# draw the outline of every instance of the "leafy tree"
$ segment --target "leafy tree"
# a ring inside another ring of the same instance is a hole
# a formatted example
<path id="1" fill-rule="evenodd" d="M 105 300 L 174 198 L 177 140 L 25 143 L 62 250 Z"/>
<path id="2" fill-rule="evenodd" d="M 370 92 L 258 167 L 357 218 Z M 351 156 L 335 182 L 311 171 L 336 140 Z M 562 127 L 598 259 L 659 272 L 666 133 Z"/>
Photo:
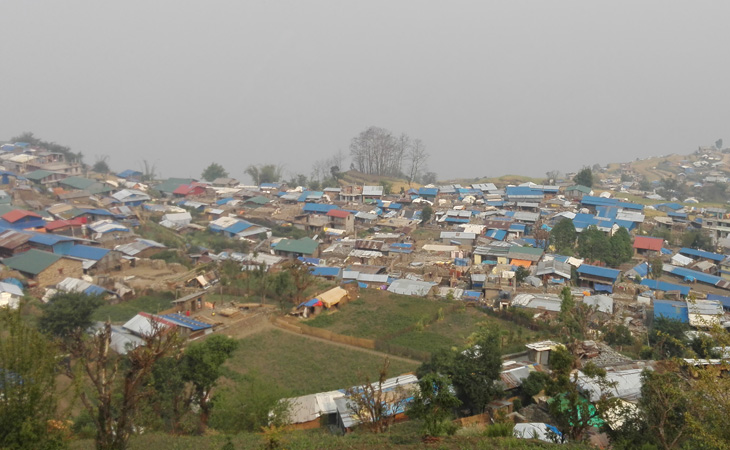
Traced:
<path id="1" fill-rule="evenodd" d="M 57 293 L 49 302 L 42 306 L 43 313 L 39 320 L 39 328 L 43 331 L 55 337 L 63 339 L 68 339 L 79 334 L 87 329 L 93 324 L 92 317 L 93 313 L 101 306 L 105 303 L 102 297 L 97 295 L 89 295 L 82 293 L 70 293 Z"/>
<path id="2" fill-rule="evenodd" d="M 688 438 L 688 424 L 685 419 L 689 408 L 689 400 L 686 393 L 689 389 L 689 385 L 679 374 L 672 370 L 660 372 L 645 370 L 642 375 L 641 397 L 638 404 L 641 418 L 646 423 L 649 434 L 664 450 L 669 450 L 677 448 Z"/>
<path id="3" fill-rule="evenodd" d="M 237 341 L 222 335 L 213 335 L 201 342 L 191 343 L 186 350 L 183 359 L 183 379 L 193 385 L 193 400 L 200 408 L 199 432 L 203 432 L 207 426 L 211 408 L 211 392 L 221 375 L 221 367 L 232 355 L 238 345 Z"/>
<path id="4" fill-rule="evenodd" d="M 579 171 L 575 176 L 573 180 L 576 184 L 588 187 L 592 187 L 594 182 L 593 173 L 590 167 L 585 167 Z"/>
<path id="5" fill-rule="evenodd" d="M 520 284 L 525 281 L 526 278 L 530 275 L 530 271 L 522 266 L 518 266 L 515 273 L 515 278 L 517 283 Z"/>
<path id="6" fill-rule="evenodd" d="M 608 237 L 594 225 L 592 225 L 583 230 L 578 239 L 578 253 L 582 257 L 592 261 L 605 261 L 606 257 L 609 253 L 610 245 Z"/>
<path id="7" fill-rule="evenodd" d="M 631 236 L 625 227 L 620 227 L 609 239 L 609 250 L 604 261 L 609 265 L 616 267 L 626 262 L 630 261 L 633 255 L 633 245 Z"/>
<path id="8" fill-rule="evenodd" d="M 452 392 L 448 378 L 442 375 L 431 373 L 419 380 L 419 388 L 406 412 L 407 417 L 423 420 L 422 432 L 424 436 L 440 436 L 448 434 L 452 434 L 456 431 L 456 427 L 450 420 L 454 414 L 454 409 L 462 403 Z"/>
<path id="9" fill-rule="evenodd" d="M 191 398 L 190 389 L 184 378 L 181 354 L 176 354 L 160 358 L 154 365 L 147 386 L 151 391 L 147 397 L 147 405 L 151 418 L 144 422 L 146 426 L 150 426 L 167 431 L 173 434 L 179 434 L 194 431 L 196 427 L 188 424 L 193 421 L 190 408 Z"/>
<path id="10" fill-rule="evenodd" d="M 718 150 L 722 149 L 723 143 L 723 139 L 719 139 L 715 142 L 715 146 Z"/>
<path id="11" fill-rule="evenodd" d="M 547 373 L 543 372 L 530 372 L 529 376 L 522 382 L 521 389 L 524 394 L 529 397 L 532 397 L 538 394 L 546 388 L 549 381 L 550 377 Z"/>
<path id="12" fill-rule="evenodd" d="M 21 318 L 20 311 L 0 311 L 0 384 L 0 448 L 61 448 L 60 436 L 52 433 L 51 421 L 56 414 L 57 393 L 55 379 L 55 373 L 57 350 L 45 337 Z"/>
<path id="13" fill-rule="evenodd" d="M 435 184 L 437 181 L 437 174 L 434 172 L 427 172 L 423 175 L 422 180 L 422 184 L 428 185 L 429 184 Z"/>
<path id="14" fill-rule="evenodd" d="M 706 233 L 700 230 L 691 230 L 682 234 L 681 241 L 682 246 L 696 249 L 700 249 L 708 251 L 715 251 L 714 247 L 711 237 Z"/>
<path id="15" fill-rule="evenodd" d="M 264 183 L 272 183 L 280 181 L 282 174 L 282 167 L 272 164 L 268 164 L 266 165 L 250 165 L 245 169 L 245 173 L 252 177 L 255 185 L 260 185 Z"/>
<path id="16" fill-rule="evenodd" d="M 28 143 L 33 147 L 43 148 L 49 151 L 63 154 L 66 161 L 73 162 L 83 163 L 83 155 L 80 153 L 75 153 L 71 151 L 70 147 L 53 142 L 45 141 L 37 137 L 31 132 L 24 132 L 19 135 L 11 138 L 10 142 L 24 142 Z"/>
<path id="17" fill-rule="evenodd" d="M 108 164 L 108 156 L 104 156 L 97 159 L 92 167 L 92 171 L 102 174 L 108 174 L 111 170 Z"/>
<path id="18" fill-rule="evenodd" d="M 433 215 L 433 209 L 430 205 L 426 204 L 422 209 L 421 214 L 421 224 L 425 224 L 429 222 L 431 219 Z"/>
<path id="19" fill-rule="evenodd" d="M 688 324 L 663 317 L 659 317 L 654 319 L 653 323 L 648 335 L 649 343 L 654 350 L 655 357 L 665 359 L 677 357 L 682 357 L 686 351 L 686 341 L 685 332 L 689 329 Z"/>
<path id="20" fill-rule="evenodd" d="M 577 233 L 576 232 L 573 222 L 566 218 L 556 224 L 552 229 L 550 233 L 550 244 L 555 247 L 555 251 L 561 254 L 571 256 L 574 252 Z"/>
<path id="21" fill-rule="evenodd" d="M 204 170 L 200 176 L 205 180 L 211 182 L 219 178 L 227 177 L 228 173 L 223 166 L 214 162 L 207 166 Z"/>
<path id="22" fill-rule="evenodd" d="M 625 325 L 619 324 L 620 325 L 613 326 L 606 331 L 603 337 L 607 344 L 614 346 L 630 346 L 635 342 L 633 337 L 629 329 Z"/>
<path id="23" fill-rule="evenodd" d="M 479 331 L 473 345 L 455 356 L 454 361 L 450 374 L 452 382 L 462 403 L 474 413 L 482 413 L 489 402 L 495 399 L 501 393 L 501 389 L 496 382 L 499 378 L 502 366 L 500 344 L 501 340 L 499 330 L 495 328 L 486 328 Z"/>
<path id="24" fill-rule="evenodd" d="M 663 260 L 659 257 L 653 257 L 649 262 L 649 269 L 650 269 L 649 273 L 650 277 L 654 279 L 658 279 L 662 276 L 663 272 Z"/>

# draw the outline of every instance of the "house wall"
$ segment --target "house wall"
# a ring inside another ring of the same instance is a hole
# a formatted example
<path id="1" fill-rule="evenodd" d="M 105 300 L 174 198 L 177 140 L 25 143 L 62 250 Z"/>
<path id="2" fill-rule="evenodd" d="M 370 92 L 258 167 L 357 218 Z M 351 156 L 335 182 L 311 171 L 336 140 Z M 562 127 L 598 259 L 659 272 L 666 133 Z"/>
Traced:
<path id="1" fill-rule="evenodd" d="M 35 279 L 40 287 L 44 287 L 54 285 L 58 283 L 67 277 L 81 278 L 83 274 L 82 262 L 65 258 L 63 258 L 54 263 L 36 276 Z"/>

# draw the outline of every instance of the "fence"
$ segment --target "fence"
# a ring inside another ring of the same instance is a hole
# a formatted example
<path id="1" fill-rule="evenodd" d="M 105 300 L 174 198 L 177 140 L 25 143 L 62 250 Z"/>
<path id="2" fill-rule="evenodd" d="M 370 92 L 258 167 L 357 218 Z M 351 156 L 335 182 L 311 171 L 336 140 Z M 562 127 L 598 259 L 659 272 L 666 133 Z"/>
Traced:
<path id="1" fill-rule="evenodd" d="M 338 343 L 372 350 L 376 349 L 376 345 L 375 341 L 370 339 L 360 338 L 334 333 L 330 331 L 294 322 L 287 318 L 276 318 L 274 322 L 276 325 L 289 330 L 295 332 L 319 338 Z"/>

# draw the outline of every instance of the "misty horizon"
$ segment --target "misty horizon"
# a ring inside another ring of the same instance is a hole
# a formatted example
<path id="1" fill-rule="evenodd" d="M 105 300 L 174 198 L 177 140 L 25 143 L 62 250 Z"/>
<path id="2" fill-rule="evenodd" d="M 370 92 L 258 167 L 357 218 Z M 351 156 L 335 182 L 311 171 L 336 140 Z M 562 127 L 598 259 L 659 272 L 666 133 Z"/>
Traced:
<path id="1" fill-rule="evenodd" d="M 106 156 L 113 170 L 138 169 L 143 159 L 155 163 L 161 176 L 198 177 L 210 162 L 221 163 L 234 178 L 248 180 L 243 171 L 250 164 L 283 164 L 285 177 L 300 173 L 310 175 L 312 163 L 342 151 L 349 159 L 350 140 L 372 125 L 422 140 L 430 156 L 428 167 L 440 180 L 516 174 L 544 177 L 549 170 L 576 171 L 586 165 L 626 162 L 651 156 L 688 153 L 730 135 L 724 30 L 730 13 L 730 4 L 720 1 L 673 5 L 658 1 L 587 4 L 576 0 L 545 4 L 540 2 L 485 4 L 481 2 L 435 3 L 409 2 L 222 2 L 182 4 L 175 2 L 104 4 L 86 1 L 54 2 L 4 2 L 0 7 L 5 20 L 0 47 L 8 65 L 1 76 L 3 81 L 0 139 L 7 140 L 26 131 L 84 153 L 86 164 Z"/>

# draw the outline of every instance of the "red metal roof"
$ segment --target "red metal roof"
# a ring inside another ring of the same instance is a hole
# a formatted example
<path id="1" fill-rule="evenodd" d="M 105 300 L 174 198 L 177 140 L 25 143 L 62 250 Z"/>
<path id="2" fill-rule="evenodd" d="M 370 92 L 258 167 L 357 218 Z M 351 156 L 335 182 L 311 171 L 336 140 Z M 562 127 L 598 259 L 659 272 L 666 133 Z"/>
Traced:
<path id="1" fill-rule="evenodd" d="M 41 218 L 39 214 L 29 211 L 20 209 L 16 209 L 5 214 L 0 217 L 8 222 L 13 223 L 26 217 L 30 217 Z"/>
<path id="2" fill-rule="evenodd" d="M 67 220 L 59 220 L 48 222 L 45 226 L 46 230 L 51 231 L 59 229 L 70 226 L 80 226 L 86 223 L 87 221 L 86 217 L 76 217 L 78 218 Z"/>
<path id="3" fill-rule="evenodd" d="M 663 239 L 659 238 L 641 236 L 637 236 L 634 241 L 633 247 L 636 249 L 647 250 L 655 251 L 660 252 L 663 246 Z"/>
<path id="4" fill-rule="evenodd" d="M 329 211 L 328 211 L 326 215 L 332 217 L 340 218 L 344 218 L 348 217 L 351 213 L 347 211 L 341 210 L 333 209 Z"/>

